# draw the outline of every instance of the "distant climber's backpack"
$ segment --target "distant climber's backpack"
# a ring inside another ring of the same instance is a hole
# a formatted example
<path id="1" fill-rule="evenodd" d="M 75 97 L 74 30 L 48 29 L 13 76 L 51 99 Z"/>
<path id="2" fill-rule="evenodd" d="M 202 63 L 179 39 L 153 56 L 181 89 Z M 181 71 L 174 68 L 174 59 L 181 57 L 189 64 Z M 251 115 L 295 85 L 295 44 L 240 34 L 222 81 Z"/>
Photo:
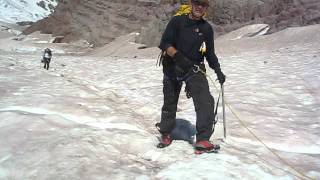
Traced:
<path id="1" fill-rule="evenodd" d="M 52 57 L 52 54 L 50 49 L 46 49 L 43 56 L 44 58 L 49 59 Z"/>
<path id="2" fill-rule="evenodd" d="M 44 57 L 47 58 L 51 58 L 50 54 L 47 52 L 45 52 Z"/>

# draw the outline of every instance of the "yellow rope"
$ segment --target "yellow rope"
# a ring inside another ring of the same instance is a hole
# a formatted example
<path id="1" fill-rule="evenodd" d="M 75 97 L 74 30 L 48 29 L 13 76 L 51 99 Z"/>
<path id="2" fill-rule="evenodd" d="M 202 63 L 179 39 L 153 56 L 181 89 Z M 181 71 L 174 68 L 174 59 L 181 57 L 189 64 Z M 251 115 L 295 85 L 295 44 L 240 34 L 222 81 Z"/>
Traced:
<path id="1" fill-rule="evenodd" d="M 246 124 L 241 119 L 233 109 L 229 103 L 225 100 L 224 99 L 225 104 L 240 123 L 252 136 L 256 139 L 268 150 L 274 155 L 283 163 L 287 165 L 287 166 L 295 171 L 295 173 L 291 172 L 290 173 L 297 177 L 305 179 L 309 179 L 313 180 L 314 179 L 310 177 L 301 172 L 292 166 L 285 160 L 278 155 L 275 151 L 268 147 L 258 136 L 254 134 L 254 132 L 250 130 Z M 211 77 L 206 74 L 207 73 L 200 69 L 198 70 L 207 77 L 208 77 L 211 82 L 217 91 L 219 91 Z"/>

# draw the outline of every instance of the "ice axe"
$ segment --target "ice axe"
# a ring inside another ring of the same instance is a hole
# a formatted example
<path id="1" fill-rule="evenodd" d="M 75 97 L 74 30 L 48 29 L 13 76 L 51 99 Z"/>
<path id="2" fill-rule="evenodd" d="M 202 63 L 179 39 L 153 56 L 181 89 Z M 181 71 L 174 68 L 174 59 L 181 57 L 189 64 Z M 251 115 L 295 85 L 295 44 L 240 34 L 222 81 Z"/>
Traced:
<path id="1" fill-rule="evenodd" d="M 226 122 L 225 109 L 224 94 L 224 87 L 225 86 L 221 85 L 221 90 L 222 98 L 222 102 L 223 116 L 223 125 L 224 139 L 226 139 Z"/>

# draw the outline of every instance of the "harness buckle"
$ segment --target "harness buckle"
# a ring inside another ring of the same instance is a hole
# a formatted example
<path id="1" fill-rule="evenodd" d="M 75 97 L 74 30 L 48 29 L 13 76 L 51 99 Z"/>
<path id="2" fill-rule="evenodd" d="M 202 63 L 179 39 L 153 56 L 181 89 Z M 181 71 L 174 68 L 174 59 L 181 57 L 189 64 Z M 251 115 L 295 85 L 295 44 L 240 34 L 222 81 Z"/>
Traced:
<path id="1" fill-rule="evenodd" d="M 192 70 L 193 70 L 194 73 L 197 73 L 201 71 L 199 66 L 198 65 L 194 65 Z"/>

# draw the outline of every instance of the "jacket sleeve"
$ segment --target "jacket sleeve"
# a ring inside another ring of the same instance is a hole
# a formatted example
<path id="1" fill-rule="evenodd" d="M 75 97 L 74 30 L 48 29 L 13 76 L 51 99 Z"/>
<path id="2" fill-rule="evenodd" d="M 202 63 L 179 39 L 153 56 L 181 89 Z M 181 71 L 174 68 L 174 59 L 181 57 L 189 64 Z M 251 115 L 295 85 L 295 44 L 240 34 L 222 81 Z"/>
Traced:
<path id="1" fill-rule="evenodd" d="M 205 55 L 205 56 L 210 68 L 214 69 L 215 71 L 216 72 L 221 70 L 220 67 L 220 63 L 219 65 L 218 59 L 215 53 L 214 42 L 214 33 L 212 28 L 210 24 L 208 24 L 207 31 L 208 32 L 206 40 L 207 51 Z"/>
<path id="2" fill-rule="evenodd" d="M 159 47 L 160 49 L 164 51 L 171 46 L 175 47 L 175 36 L 177 29 L 177 22 L 178 16 L 174 16 L 169 22 L 167 25 L 165 30 L 162 36 L 161 41 Z"/>

